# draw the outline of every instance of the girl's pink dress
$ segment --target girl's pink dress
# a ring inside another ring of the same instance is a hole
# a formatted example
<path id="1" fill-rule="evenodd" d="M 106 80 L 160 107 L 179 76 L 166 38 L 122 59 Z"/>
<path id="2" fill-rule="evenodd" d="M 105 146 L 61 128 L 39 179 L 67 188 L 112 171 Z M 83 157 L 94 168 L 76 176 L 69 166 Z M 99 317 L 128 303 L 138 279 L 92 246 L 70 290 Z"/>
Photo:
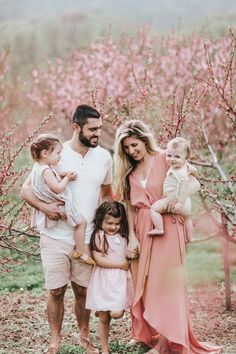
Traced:
<path id="1" fill-rule="evenodd" d="M 130 307 L 133 301 L 133 289 L 131 275 L 130 271 L 126 271 L 121 269 L 102 268 L 95 264 L 87 289 L 86 308 L 97 311 L 120 311 Z M 109 246 L 107 253 L 103 255 L 109 260 L 114 261 L 121 261 L 126 258 L 127 246 L 127 241 L 119 234 L 111 235 L 106 236 Z M 103 243 L 104 232 L 99 232 L 101 243 Z"/>
<path id="2" fill-rule="evenodd" d="M 185 232 L 184 219 L 180 216 L 175 216 L 168 214 L 163 215 L 165 233 L 161 236 L 148 236 L 147 233 L 153 229 L 150 214 L 150 207 L 152 203 L 162 197 L 162 192 L 163 182 L 168 168 L 165 151 L 160 151 L 153 157 L 153 166 L 145 188 L 143 188 L 134 170 L 131 173 L 129 177 L 130 187 L 130 202 L 135 209 L 134 220 L 136 235 L 140 242 L 140 254 L 139 259 L 132 262 L 131 268 L 135 289 L 134 302 L 132 308 L 132 334 L 134 338 L 152 347 L 156 345 L 153 341 L 154 336 L 158 337 L 158 333 L 164 336 L 169 340 L 161 350 L 161 353 L 192 354 L 219 353 L 221 348 L 207 343 L 201 343 L 196 340 L 192 332 L 189 322 L 185 267 Z"/>

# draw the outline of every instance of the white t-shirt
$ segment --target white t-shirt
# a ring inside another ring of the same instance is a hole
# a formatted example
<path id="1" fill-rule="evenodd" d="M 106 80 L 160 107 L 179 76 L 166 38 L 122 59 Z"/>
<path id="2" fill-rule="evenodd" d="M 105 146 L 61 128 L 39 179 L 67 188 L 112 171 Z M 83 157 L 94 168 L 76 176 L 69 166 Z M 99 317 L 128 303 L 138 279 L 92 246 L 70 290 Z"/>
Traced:
<path id="1" fill-rule="evenodd" d="M 57 170 L 60 173 L 71 171 L 77 172 L 78 176 L 75 181 L 70 181 L 68 185 L 71 191 L 73 205 L 85 218 L 87 222 L 87 226 L 85 239 L 85 243 L 89 245 L 93 225 L 92 224 L 94 216 L 99 200 L 101 185 L 107 185 L 112 183 L 112 160 L 108 151 L 98 146 L 95 148 L 90 148 L 84 157 L 70 147 L 69 142 L 63 143 L 62 157 Z M 71 244 L 74 244 L 74 228 L 69 226 L 66 222 L 59 220 L 56 226 L 51 228 L 46 228 L 40 232 L 42 234 L 51 237 L 55 239 L 59 239 Z"/>

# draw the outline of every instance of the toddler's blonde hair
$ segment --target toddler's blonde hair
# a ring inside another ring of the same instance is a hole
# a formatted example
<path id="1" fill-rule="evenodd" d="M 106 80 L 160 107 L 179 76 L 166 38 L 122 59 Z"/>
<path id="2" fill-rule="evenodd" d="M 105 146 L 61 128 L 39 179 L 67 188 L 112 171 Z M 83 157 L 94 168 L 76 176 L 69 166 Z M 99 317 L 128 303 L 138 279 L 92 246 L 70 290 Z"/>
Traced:
<path id="1" fill-rule="evenodd" d="M 184 149 L 186 153 L 186 158 L 188 159 L 190 155 L 190 151 L 191 147 L 190 143 L 187 139 L 180 137 L 176 137 L 168 142 L 167 147 L 172 147 L 174 149 L 179 148 L 179 147 Z"/>

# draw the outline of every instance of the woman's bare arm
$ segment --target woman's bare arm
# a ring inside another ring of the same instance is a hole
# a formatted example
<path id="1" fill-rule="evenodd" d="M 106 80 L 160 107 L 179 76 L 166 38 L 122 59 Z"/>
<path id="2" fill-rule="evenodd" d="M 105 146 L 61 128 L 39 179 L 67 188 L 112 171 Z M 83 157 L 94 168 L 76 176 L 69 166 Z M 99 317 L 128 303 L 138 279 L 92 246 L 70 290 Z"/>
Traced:
<path id="1" fill-rule="evenodd" d="M 128 251 L 128 257 L 131 258 L 137 258 L 139 253 L 139 246 L 140 244 L 137 238 L 136 237 L 134 229 L 134 209 L 130 203 L 131 202 L 127 201 L 126 204 L 127 217 L 129 226 L 129 234 Z"/>
<path id="2" fill-rule="evenodd" d="M 192 174 L 189 178 L 189 181 L 185 181 L 181 183 L 178 200 L 169 203 L 168 206 L 168 211 L 173 213 L 180 214 L 185 203 L 187 198 L 197 193 L 200 189 L 200 184 L 196 178 Z"/>
<path id="3" fill-rule="evenodd" d="M 187 198 L 188 197 L 193 195 L 197 193 L 200 189 L 200 184 L 196 178 L 192 174 L 189 178 L 189 181 L 183 182 L 180 189 L 178 201 L 183 204 L 184 204 Z"/>

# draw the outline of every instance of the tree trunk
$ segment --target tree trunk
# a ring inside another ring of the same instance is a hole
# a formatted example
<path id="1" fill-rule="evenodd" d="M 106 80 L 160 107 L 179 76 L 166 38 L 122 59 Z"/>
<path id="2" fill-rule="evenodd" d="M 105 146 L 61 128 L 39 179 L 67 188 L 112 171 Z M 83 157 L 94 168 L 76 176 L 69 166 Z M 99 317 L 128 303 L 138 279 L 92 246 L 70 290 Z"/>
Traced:
<path id="1" fill-rule="evenodd" d="M 230 273 L 230 264 L 229 259 L 230 254 L 229 243 L 225 237 L 223 237 L 223 252 L 224 272 L 224 282 L 225 286 L 226 304 L 226 310 L 231 310 L 231 292 Z M 227 221 L 224 215 L 222 213 L 222 221 L 223 229 L 223 233 L 227 235 L 228 234 L 227 227 Z"/>

